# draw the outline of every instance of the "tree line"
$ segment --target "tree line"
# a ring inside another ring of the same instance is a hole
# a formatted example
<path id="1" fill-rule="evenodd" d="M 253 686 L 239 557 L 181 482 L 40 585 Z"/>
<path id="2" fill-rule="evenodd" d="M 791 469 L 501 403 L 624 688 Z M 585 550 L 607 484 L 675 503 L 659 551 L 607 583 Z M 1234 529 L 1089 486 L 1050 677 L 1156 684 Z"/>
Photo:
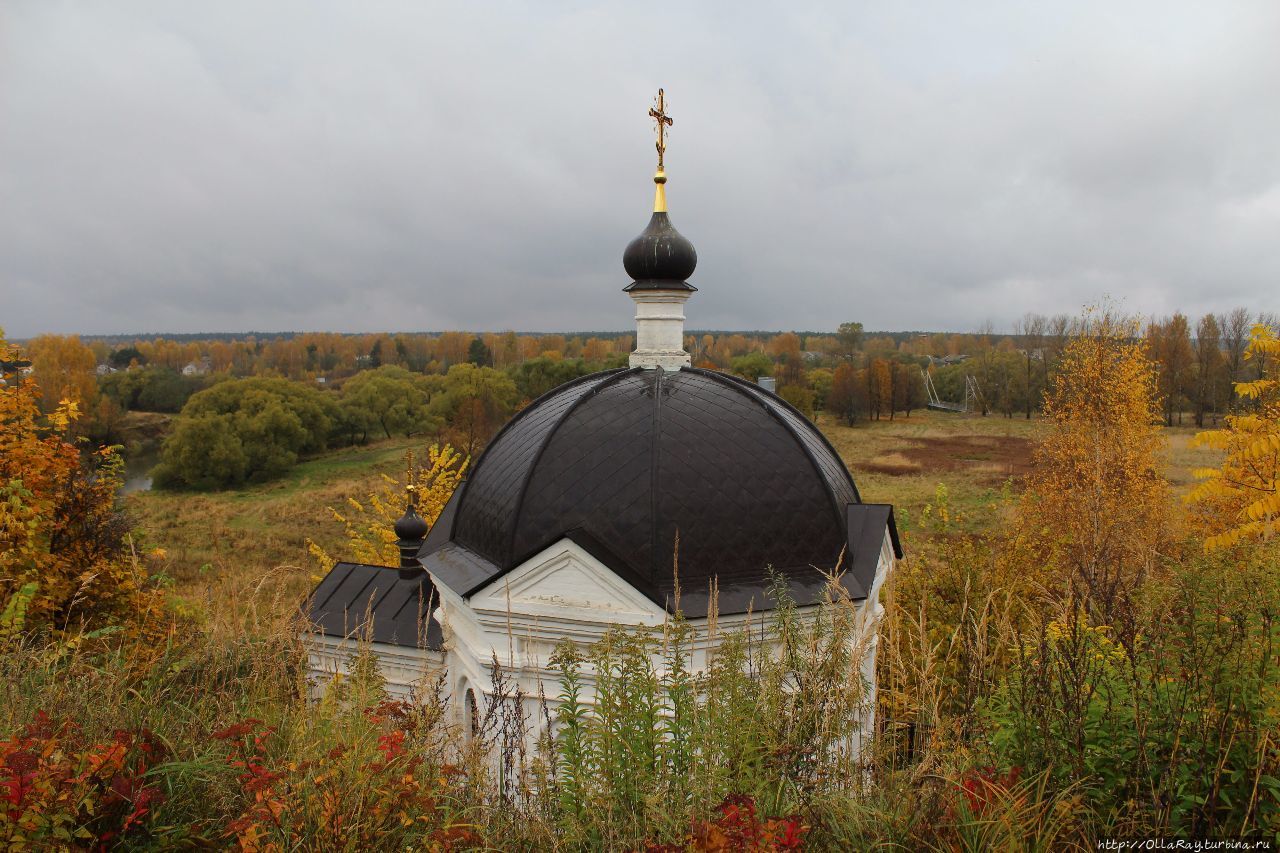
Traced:
<path id="1" fill-rule="evenodd" d="M 284 442 L 293 450 L 244 462 L 247 479 L 275 470 L 293 454 L 400 433 L 455 430 L 458 446 L 475 450 L 521 404 L 592 370 L 625 365 L 632 337 L 449 332 L 438 334 L 354 335 L 322 333 L 201 340 L 139 339 L 109 343 L 47 334 L 27 342 L 25 350 L 49 413 L 64 399 L 75 402 L 81 415 L 75 428 L 98 443 L 120 443 L 128 411 L 182 413 L 190 401 L 226 382 L 241 382 L 234 388 L 266 393 L 260 379 L 302 383 L 307 392 L 276 393 L 282 408 L 305 399 L 325 400 L 324 438 Z M 1065 315 L 1027 314 L 1005 335 L 987 327 L 972 333 L 864 333 L 860 322 L 843 323 L 835 333 L 708 333 L 687 335 L 685 344 L 695 366 L 734 373 L 751 381 L 773 376 L 778 394 L 811 418 L 821 411 L 848 424 L 909 413 L 926 404 L 925 371 L 942 399 L 961 403 L 969 390 L 975 412 L 1030 418 L 1041 410 L 1067 342 L 1080 333 L 1079 322 Z M 1274 326 L 1276 317 L 1239 308 L 1221 315 L 1207 314 L 1194 323 L 1182 313 L 1148 320 L 1139 337 L 1157 367 L 1165 424 L 1173 425 L 1189 415 L 1197 426 L 1215 423 L 1236 404 L 1232 383 L 1247 381 L 1261 368 L 1243 359 L 1250 328 L 1255 321 Z M 216 391 L 202 400 L 222 400 L 229 391 Z M 233 412 L 218 410 L 201 416 L 230 417 Z"/>

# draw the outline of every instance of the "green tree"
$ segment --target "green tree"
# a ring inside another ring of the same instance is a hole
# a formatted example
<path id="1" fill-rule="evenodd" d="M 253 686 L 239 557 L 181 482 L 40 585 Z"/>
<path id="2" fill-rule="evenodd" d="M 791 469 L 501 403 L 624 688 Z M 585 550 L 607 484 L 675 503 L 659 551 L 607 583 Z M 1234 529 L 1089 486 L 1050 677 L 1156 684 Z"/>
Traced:
<path id="1" fill-rule="evenodd" d="M 136 346 L 130 346 L 117 349 L 111 352 L 107 362 L 112 366 L 118 369 L 123 369 L 128 367 L 135 362 L 140 365 L 145 364 L 146 360 L 142 353 L 138 350 Z"/>
<path id="2" fill-rule="evenodd" d="M 254 378 L 225 381 L 191 397 L 178 417 L 175 428 L 162 447 L 162 461 L 153 475 L 158 486 L 185 485 L 202 489 L 240 485 L 244 482 L 270 479 L 287 471 L 301 456 L 323 452 L 342 423 L 333 396 L 301 383 L 275 378 Z"/>
<path id="3" fill-rule="evenodd" d="M 806 386 L 797 384 L 787 384 L 780 389 L 779 395 L 808 418 L 812 418 L 814 413 L 814 406 L 815 392 Z"/>
<path id="4" fill-rule="evenodd" d="M 732 359 L 730 366 L 731 372 L 751 382 L 756 382 L 760 377 L 772 375 L 774 370 L 774 362 L 765 352 L 755 351 Z"/>
<path id="5" fill-rule="evenodd" d="M 532 400 L 569 381 L 591 373 L 593 366 L 581 359 L 559 360 L 542 356 L 525 361 L 509 369 L 508 374 L 513 381 L 521 399 Z"/>
<path id="6" fill-rule="evenodd" d="M 358 425 L 364 431 L 375 425 L 381 429 L 386 438 L 390 438 L 393 431 L 403 433 L 406 437 L 416 434 L 436 432 L 441 426 L 441 419 L 430 411 L 429 407 L 434 377 L 425 377 L 396 366 L 386 365 L 376 370 L 362 372 L 346 382 L 342 390 L 341 408 L 348 424 Z"/>
<path id="7" fill-rule="evenodd" d="M 157 365 L 106 375 L 99 380 L 100 391 L 126 411 L 140 411 L 178 413 L 192 395 L 209 386 L 211 381 L 208 377 L 186 376 L 174 369 Z"/>
<path id="8" fill-rule="evenodd" d="M 842 355 L 852 360 L 853 356 L 861 349 L 864 335 L 863 324 L 859 322 L 846 322 L 840 324 L 836 335 L 841 347 Z"/>
<path id="9" fill-rule="evenodd" d="M 514 382 L 505 372 L 464 362 L 451 367 L 445 377 L 442 389 L 431 401 L 431 410 L 449 424 L 451 436 L 450 444 L 472 457 L 510 416 L 519 395 Z"/>
<path id="10" fill-rule="evenodd" d="M 468 355 L 468 362 L 477 366 L 492 366 L 493 358 L 488 346 L 484 343 L 483 339 L 478 336 L 474 338 L 469 346 Z"/>
<path id="11" fill-rule="evenodd" d="M 249 472 L 249 462 L 242 439 L 236 430 L 232 419 L 221 415 L 203 414 L 179 419 L 172 433 L 165 441 L 161 464 L 154 470 L 153 477 L 156 486 L 173 486 L 184 485 L 203 490 L 243 485 Z"/>
<path id="12" fill-rule="evenodd" d="M 833 371 L 828 368 L 816 368 L 807 372 L 808 387 L 814 393 L 813 406 L 818 410 L 825 410 L 827 396 L 832 386 L 833 380 Z"/>

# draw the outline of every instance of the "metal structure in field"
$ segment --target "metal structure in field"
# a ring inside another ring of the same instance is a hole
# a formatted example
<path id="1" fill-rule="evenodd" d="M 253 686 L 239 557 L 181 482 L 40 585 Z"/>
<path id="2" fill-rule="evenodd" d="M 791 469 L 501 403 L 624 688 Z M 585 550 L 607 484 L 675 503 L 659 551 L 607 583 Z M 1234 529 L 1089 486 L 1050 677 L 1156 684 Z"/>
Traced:
<path id="1" fill-rule="evenodd" d="M 979 407 L 982 396 L 980 387 L 974 375 L 966 375 L 964 400 L 958 403 L 942 400 L 933 381 L 931 372 L 922 366 L 921 371 L 928 398 L 927 408 L 933 410 L 963 413 L 970 412 Z"/>

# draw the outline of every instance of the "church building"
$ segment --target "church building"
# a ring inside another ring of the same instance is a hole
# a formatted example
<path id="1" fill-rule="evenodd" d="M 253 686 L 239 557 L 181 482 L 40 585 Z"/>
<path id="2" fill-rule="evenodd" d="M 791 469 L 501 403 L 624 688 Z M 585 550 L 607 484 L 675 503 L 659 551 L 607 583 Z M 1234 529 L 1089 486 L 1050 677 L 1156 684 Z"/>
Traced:
<path id="1" fill-rule="evenodd" d="M 693 245 L 671 224 L 666 205 L 665 127 L 671 124 L 660 96 L 652 115 L 658 124 L 655 205 L 648 226 L 625 249 L 622 263 L 631 282 L 622 288 L 635 305 L 636 345 L 628 367 L 589 375 L 556 388 L 521 410 L 491 441 L 430 530 L 411 505 L 395 528 L 402 557 L 398 568 L 340 563 L 318 584 L 309 603 L 313 631 L 307 635 L 312 681 L 318 689 L 347 667 L 362 642 L 375 653 L 391 694 L 409 697 L 415 684 L 444 673 L 446 695 L 462 725 L 486 704 L 494 655 L 530 697 L 545 691 L 553 706 L 556 677 L 548 658 L 564 638 L 589 645 L 614 626 L 660 626 L 679 610 L 697 633 L 689 667 L 699 670 L 718 641 L 746 620 L 767 618 L 771 570 L 783 577 L 800 614 L 821 607 L 832 572 L 859 609 L 861 630 L 873 638 L 879 617 L 878 590 L 901 553 L 891 505 L 864 503 L 848 470 L 817 427 L 775 393 L 726 373 L 693 367 L 684 346 L 685 306 L 697 289 L 689 283 L 698 261 Z M 865 643 L 862 677 L 874 689 L 875 643 Z M 707 631 L 709 614 L 718 630 Z"/>

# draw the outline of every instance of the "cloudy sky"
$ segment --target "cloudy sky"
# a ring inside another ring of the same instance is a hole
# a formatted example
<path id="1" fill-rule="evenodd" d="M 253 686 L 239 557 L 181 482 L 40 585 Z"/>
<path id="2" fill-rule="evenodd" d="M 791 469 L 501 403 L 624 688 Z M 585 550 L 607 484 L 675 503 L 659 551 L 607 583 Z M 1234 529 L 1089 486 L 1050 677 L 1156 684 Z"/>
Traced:
<path id="1" fill-rule="evenodd" d="M 658 85 L 665 86 L 675 121 L 667 158 L 672 219 L 700 251 L 688 321 L 693 328 L 831 329 L 848 318 L 877 329 L 1009 328 L 1025 311 L 1070 312 L 1106 296 L 1139 313 L 1280 309 L 1280 2 L 1203 2 L 678 4 L 337 2 L 112 3 L 8 0 L 0 9 L 0 323 L 13 338 L 46 331 L 92 333 L 276 330 L 625 329 L 632 324 L 620 252 L 648 220 L 654 152 L 646 111 Z"/>

